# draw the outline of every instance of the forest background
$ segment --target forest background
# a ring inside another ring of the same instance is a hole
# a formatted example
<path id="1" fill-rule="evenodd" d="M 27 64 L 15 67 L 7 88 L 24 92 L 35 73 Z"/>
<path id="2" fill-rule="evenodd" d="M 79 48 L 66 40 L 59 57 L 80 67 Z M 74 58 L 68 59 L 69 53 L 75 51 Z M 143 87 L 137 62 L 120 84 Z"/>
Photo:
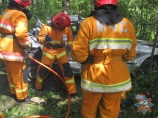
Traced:
<path id="1" fill-rule="evenodd" d="M 5 70 L 0 69 L 0 115 L 1 113 L 7 118 L 23 118 L 24 116 L 37 115 L 45 115 L 57 118 L 64 118 L 67 111 L 67 102 L 60 97 L 61 91 L 60 94 L 53 92 L 57 89 L 54 90 L 55 86 L 61 90 L 58 86 L 60 82 L 55 83 L 54 88 L 46 87 L 47 89 L 43 91 L 36 91 L 32 86 L 29 90 L 29 94 L 33 96 L 39 96 L 47 100 L 47 104 L 43 106 L 38 104 L 20 104 L 16 102 L 11 98 L 9 96 L 9 89 L 7 81 L 6 76 Z M 148 41 L 154 41 L 156 32 L 158 32 L 158 0 L 119 0 L 118 7 L 118 11 L 124 16 L 131 20 L 136 30 L 136 35 L 137 39 Z M 61 11 L 67 11 L 69 15 L 78 15 L 81 17 L 86 18 L 90 14 L 93 9 L 93 0 L 31 0 L 32 4 L 30 5 L 29 9 L 34 15 L 38 16 L 41 21 L 45 24 L 48 17 L 49 18 L 55 15 Z M 130 107 L 121 110 L 122 114 L 119 118 L 133 118 L 133 116 L 136 118 L 156 118 L 158 115 L 158 101 L 158 85 L 156 84 L 158 81 L 158 76 L 157 71 L 152 71 L 147 74 L 143 72 L 139 72 L 139 75 L 136 74 L 132 75 L 133 86 L 133 90 L 129 93 L 128 98 L 135 99 L 135 95 L 141 91 L 145 91 L 150 92 L 154 105 L 152 108 L 152 112 L 144 114 L 137 112 L 137 107 L 133 105 L 138 101 L 135 100 Z M 81 118 L 81 107 L 82 95 L 80 89 L 80 81 L 79 77 L 76 77 L 77 88 L 81 99 L 71 102 L 71 108 L 69 118 Z M 7 7 L 9 0 L 0 0 L 0 15 L 3 10 Z M 36 18 L 33 17 L 29 22 L 29 31 L 36 26 Z M 53 84 L 48 82 L 47 82 L 48 85 Z M 54 80 L 57 81 L 57 80 L 54 76 Z M 2 62 L 0 66 L 2 68 Z"/>
<path id="2" fill-rule="evenodd" d="M 137 40 L 138 39 L 150 41 L 153 41 L 154 39 L 154 35 L 158 26 L 158 17 L 157 19 L 158 13 L 158 0 L 119 0 L 118 7 L 118 11 L 124 16 L 131 20 L 134 25 L 136 29 Z M 93 9 L 93 0 L 30 0 L 33 2 L 32 3 L 29 8 L 32 13 L 37 16 L 45 23 L 46 23 L 46 19 L 51 17 L 55 15 L 61 11 L 66 11 L 71 15 L 78 15 L 85 18 L 90 14 Z M 0 0 L 0 14 L 5 9 L 9 0 Z M 29 29 L 30 29 L 36 26 L 35 25 L 36 19 L 32 18 L 32 19 L 29 23 Z"/>

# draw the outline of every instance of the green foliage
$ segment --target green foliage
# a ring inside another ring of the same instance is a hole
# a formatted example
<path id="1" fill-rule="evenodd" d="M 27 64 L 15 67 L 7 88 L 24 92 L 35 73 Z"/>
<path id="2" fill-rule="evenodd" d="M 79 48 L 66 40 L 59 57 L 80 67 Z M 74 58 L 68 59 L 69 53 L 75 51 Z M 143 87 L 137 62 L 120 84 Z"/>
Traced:
<path id="1" fill-rule="evenodd" d="M 136 35 L 138 39 L 146 40 L 148 41 L 152 41 L 154 40 L 155 30 L 158 26 L 158 17 L 157 19 L 158 13 L 158 4 L 157 0 L 119 0 L 118 9 L 118 11 L 126 17 L 131 20 L 134 25 L 136 29 Z M 46 0 L 42 1 L 38 0 L 32 0 L 32 3 L 29 8 L 32 13 L 36 15 L 45 23 L 46 23 L 46 19 L 55 15 L 59 12 L 64 10 L 63 9 L 62 2 L 64 2 L 64 0 Z M 78 15 L 82 17 L 86 17 L 90 14 L 93 9 L 93 1 L 91 0 L 69 0 L 70 2 L 70 10 L 69 10 L 71 15 Z M 36 20 L 35 19 L 31 19 L 29 23 L 29 29 L 31 29 L 36 26 L 35 25 Z M 7 0 L 2 2 L 5 2 L 0 4 L 1 12 L 6 8 L 8 1 L 9 0 Z"/>
<path id="2" fill-rule="evenodd" d="M 0 103 L 1 107 L 0 110 L 6 118 L 23 118 L 24 116 L 39 115 L 44 115 L 53 117 L 58 118 L 65 118 L 65 117 L 67 110 L 67 105 L 68 103 L 67 98 L 67 94 L 60 91 L 48 90 L 37 91 L 34 87 L 30 86 L 29 93 L 30 96 L 37 96 L 41 98 L 43 98 L 47 100 L 47 104 L 20 103 L 12 104 L 13 100 L 7 96 L 5 95 L 1 95 L 0 98 Z M 153 118 L 158 115 L 157 106 L 158 108 L 158 90 L 157 92 L 158 87 L 157 82 L 158 84 L 158 71 L 154 70 L 146 72 L 139 70 L 139 72 L 136 72 L 131 75 L 132 79 L 132 84 L 133 88 L 132 91 L 128 92 L 127 95 L 127 99 L 132 99 L 134 102 L 131 106 L 125 109 L 123 109 L 124 115 L 124 117 L 129 118 L 133 118 L 134 115 L 135 117 L 136 118 Z M 142 94 L 146 95 L 147 98 L 151 98 L 151 102 L 155 105 L 151 107 L 152 111 L 145 114 L 141 112 L 137 112 L 137 107 L 133 105 L 138 102 L 135 98 L 136 94 L 137 96 L 138 94 Z M 80 99 L 76 100 L 71 100 L 70 111 L 69 118 L 81 118 L 82 98 L 82 93 L 80 88 L 78 88 L 78 94 L 80 95 Z M 5 79 L 7 78 L 2 78 L 5 76 L 0 75 L 1 78 Z M 150 91 L 150 95 L 145 94 Z M 80 86 L 78 82 L 76 87 Z M 3 85 L 1 89 L 5 89 L 3 87 Z"/>
<path id="3" fill-rule="evenodd" d="M 78 15 L 83 17 L 87 17 L 91 12 L 93 9 L 93 1 L 91 0 L 71 0 L 71 1 L 70 5 L 71 3 L 70 8 L 70 14 L 74 15 Z"/>
<path id="4" fill-rule="evenodd" d="M 2 101 L 3 103 L 3 107 L 6 107 L 2 112 L 5 117 L 8 118 L 23 118 L 26 116 L 41 115 L 45 116 L 49 116 L 57 118 L 65 118 L 66 114 L 68 110 L 68 103 L 67 98 L 61 97 L 59 94 L 52 91 L 45 90 L 41 91 L 37 91 L 34 89 L 30 87 L 29 92 L 30 96 L 39 96 L 47 100 L 47 104 L 43 104 L 27 103 L 15 103 L 17 104 L 13 106 L 8 109 L 7 107 L 9 104 L 13 104 L 11 103 L 10 98 L 9 100 L 7 96 L 1 96 L 0 99 L 1 100 L 0 105 Z M 69 118 L 81 118 L 81 112 L 80 114 L 81 108 L 81 101 L 79 98 L 78 100 L 72 101 L 71 102 Z M 10 102 L 6 102 L 9 101 L 10 101 Z"/>
<path id="5" fill-rule="evenodd" d="M 133 115 L 137 117 L 135 118 L 152 118 L 158 115 L 157 109 L 158 105 L 158 90 L 157 92 L 158 84 L 157 86 L 158 78 L 158 70 L 154 70 L 145 72 L 142 70 L 140 70 L 132 74 L 132 83 L 133 87 L 132 91 L 128 92 L 127 97 L 127 98 L 132 99 L 133 99 L 134 103 L 134 104 L 138 102 L 135 97 L 139 94 L 144 95 L 148 98 L 151 98 L 151 103 L 152 103 L 155 105 L 151 107 L 152 112 L 151 110 L 151 112 L 146 112 L 148 113 L 144 114 L 141 112 L 135 112 L 137 111 L 137 107 L 136 106 L 134 107 L 132 106 L 128 109 L 126 109 L 126 116 L 128 116 L 128 118 L 132 118 Z"/>
<path id="6" fill-rule="evenodd" d="M 154 39 L 155 31 L 158 26 L 157 21 L 158 23 L 158 17 L 157 19 L 158 11 L 155 9 L 158 9 L 158 3 L 152 1 L 146 0 L 129 0 L 123 1 L 125 0 L 120 0 L 119 2 L 119 6 L 118 8 L 121 13 L 126 17 L 131 20 L 134 25 L 136 29 L 136 35 L 138 39 L 146 40 L 149 41 L 153 41 Z"/>
<path id="7" fill-rule="evenodd" d="M 25 118 L 25 116 L 40 115 L 50 116 L 53 118 L 65 118 L 66 114 L 68 111 L 68 96 L 64 86 L 60 80 L 56 77 L 54 76 L 50 76 L 53 77 L 49 79 L 49 78 L 46 79 L 44 85 L 44 90 L 38 91 L 35 88 L 34 84 L 35 81 L 30 82 L 29 87 L 29 96 L 36 97 L 47 100 L 45 104 L 31 103 L 33 102 L 27 103 L 23 103 L 17 102 L 11 97 L 10 96 L 9 86 L 7 81 L 7 77 L 6 72 L 4 76 L 4 74 L 0 74 L 0 90 L 4 90 L 2 91 L 0 91 L 0 113 L 2 113 L 5 117 L 6 118 Z M 78 82 L 77 81 L 78 94 L 80 94 L 81 98 L 77 99 L 71 99 L 70 109 L 69 116 L 68 118 L 81 118 L 81 114 L 82 96 L 81 89 L 78 88 L 80 87 L 79 80 L 76 78 Z"/>

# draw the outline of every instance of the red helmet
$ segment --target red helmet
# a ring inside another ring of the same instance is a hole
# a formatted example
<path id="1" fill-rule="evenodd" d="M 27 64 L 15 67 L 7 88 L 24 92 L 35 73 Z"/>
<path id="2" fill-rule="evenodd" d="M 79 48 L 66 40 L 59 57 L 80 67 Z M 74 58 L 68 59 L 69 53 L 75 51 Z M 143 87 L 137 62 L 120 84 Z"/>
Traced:
<path id="1" fill-rule="evenodd" d="M 57 29 L 61 29 L 65 27 L 70 27 L 71 26 L 71 22 L 70 17 L 66 14 L 62 12 L 59 13 L 55 16 L 52 18 L 52 21 L 55 26 Z"/>
<path id="2" fill-rule="evenodd" d="M 13 1 L 17 3 L 24 8 L 25 8 L 29 5 L 31 4 L 31 0 L 10 0 L 10 2 L 14 2 Z"/>
<path id="3" fill-rule="evenodd" d="M 95 0 L 94 3 L 94 4 L 97 8 L 103 5 L 110 4 L 117 6 L 118 2 L 118 0 Z"/>

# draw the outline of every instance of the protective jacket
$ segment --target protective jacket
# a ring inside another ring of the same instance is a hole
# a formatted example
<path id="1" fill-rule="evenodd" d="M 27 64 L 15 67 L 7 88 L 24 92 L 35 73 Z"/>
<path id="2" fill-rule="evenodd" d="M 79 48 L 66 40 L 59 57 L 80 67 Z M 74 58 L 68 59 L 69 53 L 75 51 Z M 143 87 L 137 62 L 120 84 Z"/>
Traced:
<path id="1" fill-rule="evenodd" d="M 23 62 L 24 60 L 23 50 L 24 48 L 28 48 L 30 44 L 28 34 L 28 27 L 27 23 L 28 23 L 26 15 L 21 11 L 17 10 L 6 9 L 2 14 L 0 20 L 0 32 L 1 36 L 0 45 L 0 59 L 1 59 L 9 61 L 18 61 Z"/>
<path id="2" fill-rule="evenodd" d="M 17 6 L 11 5 L 10 7 L 12 6 L 12 8 L 8 8 L 3 12 L 0 18 L 0 32 L 1 36 L 0 45 L 0 59 L 2 59 L 6 66 L 8 80 L 11 94 L 15 94 L 17 98 L 17 99 L 21 100 L 25 99 L 28 95 L 28 84 L 24 82 L 24 77 L 23 73 L 26 67 L 25 63 L 24 62 L 24 54 L 23 49 L 28 48 L 30 44 L 28 36 L 28 21 L 26 16 Z"/>
<path id="3" fill-rule="evenodd" d="M 72 37 L 72 33 L 70 28 L 68 27 L 67 27 L 63 30 L 58 30 L 54 29 L 50 26 L 48 25 L 44 25 L 41 29 L 39 34 L 38 35 L 38 39 L 41 44 L 44 44 L 45 42 L 45 37 L 46 35 L 50 36 L 53 40 L 51 41 L 56 41 L 54 43 L 58 44 L 62 44 L 66 45 L 67 44 L 63 44 L 65 43 L 63 38 L 67 38 L 67 42 L 70 47 L 72 44 L 72 39 L 73 41 Z M 66 36 L 66 37 L 63 36 L 67 35 Z"/>
<path id="4" fill-rule="evenodd" d="M 69 64 L 68 58 L 66 52 L 66 45 L 72 46 L 72 33 L 70 27 L 66 27 L 66 28 L 62 30 L 58 30 L 53 28 L 48 25 L 44 25 L 41 29 L 38 35 L 38 39 L 40 43 L 44 45 L 43 48 L 42 53 L 42 57 L 41 62 L 46 65 L 50 67 L 52 67 L 52 64 L 56 61 L 59 65 L 63 75 L 65 81 L 68 87 L 70 93 L 76 93 L 76 89 L 75 85 L 74 76 Z M 43 81 L 46 77 L 47 76 L 49 71 L 48 70 L 43 68 L 40 65 L 37 72 L 36 81 L 36 89 L 41 89 L 42 87 Z M 47 34 L 50 38 L 51 37 L 53 43 L 52 44 L 45 44 L 48 43 L 44 40 L 46 40 L 46 36 Z"/>
<path id="5" fill-rule="evenodd" d="M 131 83 L 130 74 L 126 65 L 123 60 L 133 60 L 136 55 L 135 46 L 136 48 L 136 43 L 135 30 L 133 25 L 127 18 L 123 18 L 119 23 L 113 25 L 109 25 L 105 23 L 100 22 L 92 16 L 91 16 L 87 18 L 81 23 L 79 31 L 77 36 L 74 40 L 73 42 L 73 46 L 71 52 L 70 52 L 73 59 L 78 62 L 81 63 L 85 62 L 85 63 L 82 70 L 81 77 L 81 85 L 82 89 L 89 91 L 96 92 L 100 92 L 104 93 L 115 92 L 125 91 L 131 89 Z M 91 57 L 89 62 L 89 57 Z"/>

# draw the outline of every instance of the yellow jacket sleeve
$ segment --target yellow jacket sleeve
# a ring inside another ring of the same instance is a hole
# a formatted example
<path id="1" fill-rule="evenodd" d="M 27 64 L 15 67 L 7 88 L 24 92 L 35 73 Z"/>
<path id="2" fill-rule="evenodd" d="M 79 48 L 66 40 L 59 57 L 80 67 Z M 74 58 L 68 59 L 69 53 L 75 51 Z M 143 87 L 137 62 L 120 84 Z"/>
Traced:
<path id="1" fill-rule="evenodd" d="M 45 38 L 45 37 L 48 33 L 47 27 L 49 27 L 47 25 L 43 25 L 38 35 L 38 41 L 42 44 L 44 44 Z"/>
<path id="2" fill-rule="evenodd" d="M 14 20 L 15 24 L 15 35 L 20 45 L 24 48 L 30 47 L 29 46 L 30 44 L 28 34 L 28 21 L 26 15 L 24 13 L 20 12 L 19 15 L 17 12 L 17 16 L 15 20 L 14 18 L 15 22 Z"/>
<path id="3" fill-rule="evenodd" d="M 88 28 L 86 25 L 86 22 L 82 22 L 80 26 L 80 29 L 79 29 L 77 37 L 74 39 L 72 49 L 70 52 L 71 55 L 74 60 L 80 63 L 84 62 L 88 58 L 89 52 L 88 44 L 89 40 L 89 38 L 88 40 L 89 35 L 88 31 L 84 29 L 85 27 Z"/>

